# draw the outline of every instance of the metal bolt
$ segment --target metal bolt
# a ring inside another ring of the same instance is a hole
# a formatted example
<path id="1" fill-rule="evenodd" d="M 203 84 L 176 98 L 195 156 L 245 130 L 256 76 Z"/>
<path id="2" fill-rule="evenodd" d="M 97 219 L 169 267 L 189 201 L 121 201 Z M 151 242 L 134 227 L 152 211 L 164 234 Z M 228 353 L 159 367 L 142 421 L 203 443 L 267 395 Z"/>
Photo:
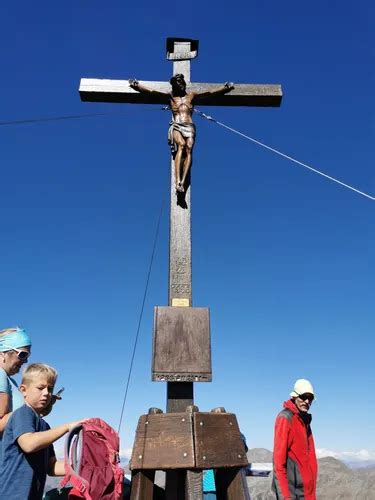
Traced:
<path id="1" fill-rule="evenodd" d="M 187 453 L 185 451 L 183 454 L 184 457 L 187 457 Z"/>

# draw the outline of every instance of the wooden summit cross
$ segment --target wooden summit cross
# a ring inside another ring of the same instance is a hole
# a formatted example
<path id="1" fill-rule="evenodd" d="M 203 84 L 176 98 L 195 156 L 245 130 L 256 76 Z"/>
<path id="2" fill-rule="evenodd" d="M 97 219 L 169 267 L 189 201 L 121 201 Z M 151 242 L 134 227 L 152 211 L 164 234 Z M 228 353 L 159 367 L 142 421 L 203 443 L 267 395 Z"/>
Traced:
<path id="1" fill-rule="evenodd" d="M 191 194 L 190 171 L 181 192 L 176 192 L 176 177 L 175 160 L 178 155 L 172 154 L 171 165 L 169 268 L 169 307 L 155 307 L 153 348 L 152 381 L 167 381 L 167 414 L 162 414 L 161 410 L 154 409 L 140 419 L 131 461 L 133 474 L 132 499 L 143 500 L 152 499 L 154 474 L 157 469 L 167 470 L 166 499 L 171 500 L 202 498 L 201 469 L 215 468 L 218 499 L 247 499 L 245 488 L 236 474 L 247 462 L 242 443 L 238 444 L 239 432 L 235 415 L 225 413 L 224 409 L 211 413 L 199 413 L 194 404 L 193 382 L 208 382 L 212 380 L 209 316 L 208 308 L 192 307 L 191 230 Z M 280 85 L 247 84 L 237 84 L 228 91 L 222 85 L 207 83 L 194 83 L 190 81 L 190 60 L 198 56 L 198 40 L 182 38 L 167 38 L 167 59 L 173 60 L 173 75 L 182 74 L 187 85 L 186 91 L 196 93 L 193 104 L 216 106 L 239 106 L 276 107 L 281 105 L 282 90 Z M 137 87 L 133 81 L 82 78 L 79 90 L 82 101 L 142 104 L 171 104 L 170 82 L 142 81 Z M 217 448 L 211 444 L 218 438 Z M 226 437 L 226 444 L 222 439 L 223 432 Z M 186 444 L 186 452 L 180 454 Z"/>
<path id="2" fill-rule="evenodd" d="M 174 188 L 175 182 L 174 161 L 172 156 L 171 164 L 170 245 L 169 272 L 169 306 L 192 306 L 191 236 L 191 189 L 188 189 L 183 198 L 177 197 Z M 170 86 L 169 82 L 142 81 L 142 84 L 156 91 L 155 94 L 138 92 L 130 87 L 129 80 L 88 79 L 82 78 L 79 90 L 82 101 L 145 104 L 169 104 L 169 96 Z M 154 366 L 164 362 L 160 358 L 154 359 L 153 380 L 164 380 L 168 382 L 168 411 L 184 411 L 187 405 L 193 404 L 193 381 L 211 381 L 211 369 L 206 369 L 210 363 L 210 352 L 200 352 L 201 360 L 195 359 L 195 353 L 191 353 L 189 366 L 177 367 L 172 364 L 170 373 L 167 366 Z M 245 84 L 236 84 L 234 89 L 228 94 L 203 98 L 197 97 L 193 104 L 216 106 L 256 106 L 261 107 L 280 106 L 282 95 L 281 85 Z M 183 74 L 188 85 L 188 90 L 202 92 L 218 88 L 218 84 L 190 82 L 190 60 L 198 56 L 198 40 L 179 38 L 167 38 L 167 58 L 173 61 L 173 74 Z M 183 352 L 173 352 L 180 360 Z M 172 345 L 167 350 L 178 348 Z M 165 92 L 164 96 L 156 92 Z"/>

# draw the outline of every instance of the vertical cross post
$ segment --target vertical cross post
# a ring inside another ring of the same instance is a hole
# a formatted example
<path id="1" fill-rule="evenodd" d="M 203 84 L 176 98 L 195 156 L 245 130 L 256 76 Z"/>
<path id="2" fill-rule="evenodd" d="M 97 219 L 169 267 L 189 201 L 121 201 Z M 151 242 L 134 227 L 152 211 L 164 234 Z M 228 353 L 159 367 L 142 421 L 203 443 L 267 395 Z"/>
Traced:
<path id="1" fill-rule="evenodd" d="M 174 160 L 172 155 L 171 160 L 170 218 L 169 265 L 169 305 L 192 306 L 192 275 L 191 252 L 191 186 L 189 181 L 184 196 L 176 196 L 175 183 L 175 173 Z M 173 61 L 173 75 L 180 73 L 184 75 L 186 83 L 190 84 L 190 60 L 196 56 L 196 52 L 191 51 L 191 41 L 183 40 L 173 40 L 167 57 Z M 188 405 L 193 405 L 194 400 L 193 389 L 193 382 L 167 382 L 167 412 L 174 412 L 185 411 Z"/>
<path id="2" fill-rule="evenodd" d="M 183 196 L 176 196 L 175 168 L 173 154 L 171 160 L 170 205 L 170 229 L 169 252 L 169 306 L 192 306 L 192 278 L 191 247 L 191 188 L 190 175 L 187 184 L 187 188 Z M 194 403 L 194 391 L 193 382 L 167 382 L 167 412 L 182 412 Z M 183 41 L 173 40 L 173 46 L 167 57 L 173 60 L 173 75 L 180 73 L 184 75 L 186 83 L 190 84 L 190 59 L 194 57 L 191 53 L 190 41 Z M 166 499 L 184 498 L 186 489 L 192 481 L 189 476 L 181 471 L 169 471 L 166 476 Z M 199 482 L 198 491 L 201 491 L 202 477 L 199 473 L 193 482 Z"/>

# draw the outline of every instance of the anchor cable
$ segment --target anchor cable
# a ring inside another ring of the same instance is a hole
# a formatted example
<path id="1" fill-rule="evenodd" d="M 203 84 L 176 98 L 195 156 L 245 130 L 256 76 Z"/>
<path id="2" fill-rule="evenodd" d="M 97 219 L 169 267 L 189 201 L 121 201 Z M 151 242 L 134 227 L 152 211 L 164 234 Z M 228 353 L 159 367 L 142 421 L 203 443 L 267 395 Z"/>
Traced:
<path id="1" fill-rule="evenodd" d="M 4 121 L 0 121 L 0 126 L 20 125 L 47 122 L 59 121 L 77 119 L 90 118 L 95 117 L 99 117 L 128 114 L 130 110 L 124 110 L 120 111 L 114 111 L 98 113 L 92 113 L 72 115 L 67 115 L 51 117 L 46 117 L 36 118 L 17 120 Z M 148 111 L 152 111 L 159 110 L 156 108 L 152 108 L 148 107 L 143 109 Z"/>
<path id="2" fill-rule="evenodd" d="M 215 123 L 220 126 L 225 128 L 262 147 L 267 149 L 276 154 L 283 157 L 320 175 L 330 180 L 371 200 L 374 201 L 375 197 L 352 186 L 343 182 L 308 165 L 265 144 L 235 129 L 215 119 L 211 116 L 207 115 L 199 110 L 197 109 L 193 109 L 199 116 Z"/>
<path id="3" fill-rule="evenodd" d="M 122 405 L 118 428 L 118 433 L 120 432 L 124 411 L 126 401 L 133 367 L 135 356 L 139 335 L 142 320 L 148 289 L 152 268 L 159 232 L 162 214 L 164 209 L 165 201 L 165 197 L 163 197 L 159 213 L 154 239 L 150 260 L 147 276 L 146 280 L 144 293 L 139 316 L 137 329 L 133 347 L 132 355 L 129 369 L 125 391 Z"/>

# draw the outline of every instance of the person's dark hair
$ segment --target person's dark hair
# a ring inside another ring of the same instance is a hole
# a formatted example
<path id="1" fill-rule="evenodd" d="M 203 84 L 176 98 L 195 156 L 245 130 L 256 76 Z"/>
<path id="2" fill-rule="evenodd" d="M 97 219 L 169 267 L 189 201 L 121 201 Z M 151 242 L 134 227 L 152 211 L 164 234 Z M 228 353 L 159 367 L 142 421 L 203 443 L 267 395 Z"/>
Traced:
<path id="1" fill-rule="evenodd" d="M 170 84 L 172 85 L 179 80 L 181 80 L 186 84 L 184 77 L 184 75 L 182 74 L 177 74 L 173 76 L 172 76 L 170 80 Z"/>

